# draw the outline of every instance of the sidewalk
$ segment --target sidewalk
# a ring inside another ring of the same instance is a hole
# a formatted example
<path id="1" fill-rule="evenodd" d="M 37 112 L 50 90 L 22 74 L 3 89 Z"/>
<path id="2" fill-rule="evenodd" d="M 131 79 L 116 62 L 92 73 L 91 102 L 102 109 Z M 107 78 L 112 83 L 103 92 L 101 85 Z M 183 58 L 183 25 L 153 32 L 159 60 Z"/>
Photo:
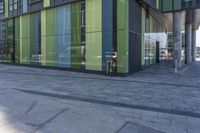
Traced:
<path id="1" fill-rule="evenodd" d="M 130 131 L 134 127 L 148 129 L 147 127 L 149 127 L 160 131 L 174 133 L 194 133 L 200 131 L 200 96 L 200 79 L 200 63 L 197 63 L 185 71 L 181 74 L 175 74 L 170 64 L 166 65 L 160 64 L 161 65 L 156 65 L 128 77 L 108 77 L 101 75 L 86 74 L 80 73 L 43 69 L 20 67 L 0 64 L 1 71 L 0 80 L 0 86 L 4 89 L 6 88 L 8 92 L 13 93 L 13 97 L 18 93 L 27 97 L 38 97 L 50 100 L 55 104 L 59 101 L 78 106 L 76 112 L 83 113 L 91 107 L 94 107 L 94 113 L 98 110 L 102 111 L 102 116 L 110 112 L 115 109 L 114 114 L 111 113 L 111 117 L 106 115 L 104 120 L 108 118 L 108 121 L 116 118 L 118 120 L 113 120 L 113 124 L 105 127 L 111 128 L 112 126 L 114 130 L 108 130 L 104 132 L 117 132 L 122 126 L 127 127 L 118 132 L 128 132 L 128 127 Z M 85 126 L 91 125 L 93 121 L 87 120 Z M 99 121 L 99 127 L 104 127 L 103 123 Z M 66 123 L 69 122 L 67 118 L 71 116 L 66 116 Z M 74 129 L 72 125 L 67 129 Z M 78 108 L 80 104 L 80 108 L 84 108 L 82 111 Z M 86 131 L 83 126 L 81 131 Z M 101 132 L 101 130 L 95 130 L 95 132 Z M 51 100 L 56 98 L 56 102 Z M 89 110 L 88 117 L 90 117 L 90 112 Z"/>

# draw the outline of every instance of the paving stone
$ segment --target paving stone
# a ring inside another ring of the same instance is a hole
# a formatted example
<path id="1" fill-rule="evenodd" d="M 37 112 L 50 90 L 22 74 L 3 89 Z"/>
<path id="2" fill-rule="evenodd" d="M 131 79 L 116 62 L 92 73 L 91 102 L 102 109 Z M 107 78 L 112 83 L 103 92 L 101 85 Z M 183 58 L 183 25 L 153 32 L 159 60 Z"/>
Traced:
<path id="1" fill-rule="evenodd" d="M 40 69 L 36 68 L 20 67 L 0 64 L 0 111 L 10 115 L 7 121 L 4 117 L 0 116 L 0 123 L 5 123 L 8 121 L 15 120 L 20 117 L 23 116 L 30 104 L 39 97 L 45 97 L 34 94 L 29 94 L 16 91 L 15 89 L 30 90 L 74 97 L 90 99 L 87 102 L 71 98 L 72 99 L 61 99 L 68 104 L 73 105 L 78 101 L 76 112 L 87 115 L 88 117 L 91 112 L 96 116 L 95 112 L 102 111 L 99 115 L 105 114 L 109 114 L 100 121 L 101 116 L 96 118 L 92 119 L 96 129 L 100 129 L 100 122 L 104 122 L 105 132 L 107 131 L 114 132 L 121 127 L 120 125 L 126 121 L 130 121 L 137 124 L 149 127 L 155 126 L 159 130 L 159 123 L 161 125 L 160 129 L 164 130 L 171 124 L 169 129 L 171 133 L 185 133 L 199 130 L 200 106 L 200 80 L 200 63 L 198 62 L 191 66 L 188 70 L 180 74 L 174 74 L 170 64 L 159 64 L 127 77 L 109 77 L 101 75 L 87 74 L 73 72 L 54 70 Z M 29 114 L 29 116 L 24 117 L 25 119 L 20 121 L 23 127 L 25 123 L 41 123 L 48 119 L 51 114 L 55 114 L 60 108 L 56 107 L 58 97 L 45 96 L 49 99 L 55 100 L 55 103 L 48 104 L 40 103 L 38 107 L 45 107 L 45 109 L 38 109 Z M 46 112 L 50 113 L 43 117 L 37 118 L 41 115 Z M 48 130 L 43 130 L 47 132 L 53 129 L 47 126 Z M 113 127 L 106 126 L 106 124 L 111 124 L 113 122 Z M 87 112 L 88 108 L 94 108 L 94 110 Z M 71 125 L 67 128 L 73 129 L 73 125 Z M 89 132 L 96 131 L 94 127 Z M 74 124 L 78 124 L 80 123 L 74 120 Z M 62 107 L 66 107 L 66 105 L 59 105 Z M 86 127 L 91 123 L 89 123 L 84 125 Z M 174 114 L 170 114 L 173 109 Z M 97 124 L 93 121 L 98 120 Z M 39 102 L 43 101 L 39 98 Z M 86 103 L 88 107 L 84 107 Z M 36 114 L 38 110 L 39 115 Z M 84 126 L 83 127 L 78 130 L 82 130 Z M 110 104 L 106 104 L 107 101 Z M 78 108 L 84 108 L 82 110 Z M 108 123 L 104 121 L 108 120 Z M 60 121 L 61 124 L 64 121 Z"/>
<path id="2" fill-rule="evenodd" d="M 164 133 L 164 132 L 157 130 L 151 128 L 136 124 L 132 123 L 126 123 L 126 124 L 123 128 L 118 131 L 118 133 Z"/>

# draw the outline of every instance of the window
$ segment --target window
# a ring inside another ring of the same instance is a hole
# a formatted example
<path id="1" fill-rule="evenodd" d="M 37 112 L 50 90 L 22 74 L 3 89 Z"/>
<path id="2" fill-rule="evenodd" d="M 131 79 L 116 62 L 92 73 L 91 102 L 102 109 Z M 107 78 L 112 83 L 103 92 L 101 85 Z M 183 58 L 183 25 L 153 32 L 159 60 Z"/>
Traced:
<path id="1" fill-rule="evenodd" d="M 84 0 L 81 4 L 81 27 L 85 27 L 85 14 L 86 16 L 85 11 L 85 2 Z"/>
<path id="2" fill-rule="evenodd" d="M 9 0 L 8 6 L 9 10 L 9 16 L 11 16 L 15 15 L 20 14 L 22 9 L 20 8 L 22 8 L 21 4 L 22 5 L 21 1 L 22 3 L 22 0 Z"/>
<path id="3" fill-rule="evenodd" d="M 17 5 L 18 6 L 17 0 L 14 0 L 14 10 L 17 10 L 18 9 Z"/>
<path id="4" fill-rule="evenodd" d="M 4 11 L 4 2 L 2 1 L 0 1 L 0 13 L 3 13 Z"/>

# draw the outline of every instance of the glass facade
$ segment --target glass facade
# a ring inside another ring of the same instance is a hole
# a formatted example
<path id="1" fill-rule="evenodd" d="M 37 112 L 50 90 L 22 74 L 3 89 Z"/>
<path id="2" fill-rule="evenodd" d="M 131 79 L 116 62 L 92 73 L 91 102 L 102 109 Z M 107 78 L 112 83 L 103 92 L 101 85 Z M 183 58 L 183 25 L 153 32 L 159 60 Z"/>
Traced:
<path id="1" fill-rule="evenodd" d="M 155 18 L 144 9 L 142 9 L 142 55 L 141 57 L 142 61 L 141 61 L 143 66 L 148 66 L 159 62 L 163 60 L 167 59 L 168 53 L 167 37 L 167 33 L 165 33 L 165 26 L 163 25 Z"/>
<path id="2" fill-rule="evenodd" d="M 6 40 L 5 42 L 6 44 L 4 48 L 5 54 L 1 57 L 3 57 L 4 62 L 14 62 L 14 53 L 15 55 L 14 50 L 14 21 L 13 19 L 9 19 L 8 21 L 7 19 L 5 26 L 6 24 Z"/>
<path id="3" fill-rule="evenodd" d="M 158 3 L 160 3 L 160 7 L 159 8 L 157 7 L 159 9 L 163 12 L 169 12 L 183 10 L 195 8 L 199 8 L 200 6 L 200 0 L 157 0 Z"/>
<path id="4" fill-rule="evenodd" d="M 67 68 L 80 70 L 106 72 L 112 63 L 112 71 L 119 74 L 125 74 L 132 73 L 132 70 L 139 70 L 141 66 L 147 66 L 155 63 L 163 57 L 161 55 L 165 56 L 166 44 L 166 40 L 165 27 L 156 19 L 137 3 L 130 3 L 130 0 L 84 0 L 77 2 L 68 2 L 65 4 L 59 4 L 66 1 L 55 2 L 50 0 L 44 1 L 39 0 L 33 1 L 29 1 L 27 6 L 27 1 L 21 0 L 21 5 L 20 9 L 22 9 L 25 14 L 10 17 L 10 10 L 8 10 L 9 15 L 6 18 L 6 41 L 5 46 L 3 49 L 4 53 L 1 57 L 1 62 L 10 62 L 20 64 L 24 64 L 54 67 Z M 13 3 L 7 3 L 7 7 L 5 7 L 5 17 L 6 15 L 6 9 L 12 7 L 13 11 L 16 3 L 19 4 L 17 0 Z M 40 10 L 35 10 L 38 9 L 35 5 L 42 2 L 44 9 Z M 36 11 L 32 13 L 25 13 L 32 9 Z M 134 65 L 138 66 L 131 70 L 130 67 L 134 67 Z M 161 4 L 156 2 L 156 7 Z M 133 13 L 137 11 L 137 15 Z M 138 7 L 133 8 L 134 5 Z M 134 18 L 137 17 L 138 21 Z M 139 26 L 135 26 L 136 23 Z"/>

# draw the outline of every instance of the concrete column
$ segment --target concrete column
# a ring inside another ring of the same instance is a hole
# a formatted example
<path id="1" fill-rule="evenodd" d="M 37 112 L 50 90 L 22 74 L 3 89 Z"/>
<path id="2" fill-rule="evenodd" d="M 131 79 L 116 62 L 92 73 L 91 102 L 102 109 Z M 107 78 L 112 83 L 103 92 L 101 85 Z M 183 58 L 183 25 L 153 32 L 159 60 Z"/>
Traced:
<path id="1" fill-rule="evenodd" d="M 186 64 L 190 64 L 192 61 L 192 21 L 191 23 L 192 17 L 192 12 L 188 11 L 187 13 L 186 11 L 186 16 L 185 31 L 185 62 Z"/>
<path id="2" fill-rule="evenodd" d="M 196 29 L 193 29 L 192 32 L 192 61 L 196 61 Z"/>
<path id="3" fill-rule="evenodd" d="M 182 12 L 174 12 L 173 15 L 173 44 L 174 42 L 173 48 L 173 52 L 174 64 L 177 60 L 177 65 L 178 69 L 182 68 L 182 63 L 181 59 L 182 51 L 182 32 L 181 34 L 182 30 L 181 24 L 182 18 Z"/>

